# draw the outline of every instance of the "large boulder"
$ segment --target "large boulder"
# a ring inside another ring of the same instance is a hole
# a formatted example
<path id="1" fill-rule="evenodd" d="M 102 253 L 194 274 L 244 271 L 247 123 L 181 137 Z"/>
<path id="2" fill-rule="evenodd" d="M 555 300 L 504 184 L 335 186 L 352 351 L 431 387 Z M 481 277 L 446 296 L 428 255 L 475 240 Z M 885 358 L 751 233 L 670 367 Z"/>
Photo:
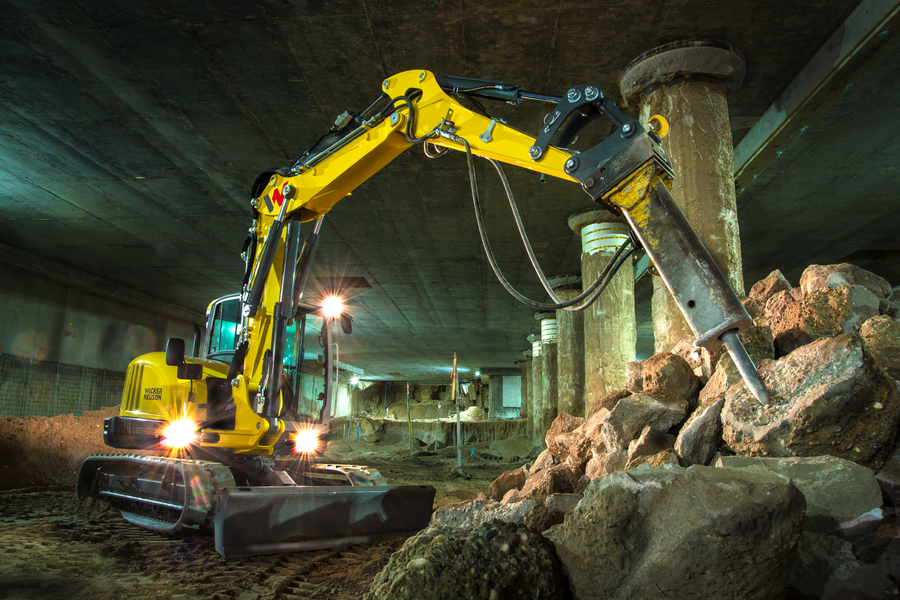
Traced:
<path id="1" fill-rule="evenodd" d="M 559 526 L 547 532 L 567 570 L 574 593 L 581 599 L 615 598 L 621 600 L 651 598 L 711 599 L 740 598 L 747 600 L 778 598 L 785 590 L 802 524 L 805 502 L 802 495 L 788 478 L 760 469 L 720 469 L 698 466 L 687 469 L 671 465 L 660 467 L 643 467 L 593 480 L 585 490 L 584 498 Z"/>
<path id="2" fill-rule="evenodd" d="M 857 559 L 849 542 L 824 534 L 804 531 L 801 535 L 795 560 L 791 571 L 789 583 L 795 598 L 813 598 L 825 600 L 892 600 L 898 598 L 897 585 L 883 574 L 878 566 L 863 563 Z"/>
<path id="3" fill-rule="evenodd" d="M 876 365 L 884 369 L 893 379 L 900 380 L 900 324 L 889 317 L 883 315 L 874 317 L 865 322 L 860 330 L 860 334 L 873 358 Z"/>
<path id="4" fill-rule="evenodd" d="M 680 431 L 673 448 L 685 466 L 696 465 L 707 465 L 716 453 L 721 441 L 721 426 L 720 415 L 725 401 L 723 396 L 699 407 Z"/>
<path id="5" fill-rule="evenodd" d="M 858 334 L 849 333 L 813 342 L 776 361 L 764 361 L 759 369 L 771 397 L 768 406 L 762 406 L 742 382 L 734 383 L 727 392 L 722 412 L 723 439 L 736 454 L 774 457 L 835 455 L 878 471 L 893 447 L 900 413 L 900 392 L 895 381 L 876 366 Z"/>
<path id="6" fill-rule="evenodd" d="M 432 527 L 410 538 L 376 577 L 369 592 L 363 597 L 369 600 L 430 600 L 437 598 L 444 600 L 468 600 L 475 598 L 499 600 L 505 598 L 565 598 L 568 593 L 565 574 L 550 542 L 526 527 L 494 520 L 471 530 L 448 527 Z"/>
<path id="7" fill-rule="evenodd" d="M 653 395 L 638 393 L 622 398 L 616 405 L 602 424 L 601 428 L 607 451 L 617 450 L 626 450 L 631 442 L 648 426 L 666 433 L 670 428 L 684 420 L 688 407 L 688 402 L 681 396 L 657 390 Z"/>
<path id="8" fill-rule="evenodd" d="M 810 294 L 828 289 L 835 289 L 842 286 L 851 286 L 858 285 L 864 287 L 878 298 L 887 298 L 891 293 L 891 285 L 881 277 L 852 264 L 846 263 L 828 265 L 811 265 L 802 273 L 800 281 L 800 287 L 804 294 Z"/>
<path id="9" fill-rule="evenodd" d="M 509 490 L 522 488 L 527 478 L 527 474 L 525 470 L 521 468 L 514 471 L 503 473 L 490 483 L 486 497 L 499 502 Z"/>
<path id="10" fill-rule="evenodd" d="M 572 493 L 583 472 L 571 463 L 554 465 L 529 477 L 518 494 L 518 498 L 530 498 L 543 503 L 549 495 L 560 493 Z"/>
<path id="11" fill-rule="evenodd" d="M 790 478 L 806 499 L 806 515 L 803 527 L 805 531 L 836 534 L 856 542 L 867 541 L 875 533 L 882 519 L 882 494 L 873 472 L 855 463 L 832 456 L 823 456 L 807 458 L 767 458 L 736 456 L 720 457 L 716 462 L 717 467 L 741 468 L 750 467 L 764 468 Z"/>
<path id="12" fill-rule="evenodd" d="M 750 298 L 760 301 L 764 305 L 773 295 L 782 291 L 790 291 L 792 287 L 789 281 L 783 275 L 780 271 L 776 269 L 769 274 L 765 279 L 759 281 L 752 286 L 749 294 Z"/>
<path id="13" fill-rule="evenodd" d="M 627 385 L 632 392 L 637 393 L 642 392 L 650 394 L 658 390 L 662 390 L 679 395 L 690 401 L 695 400 L 699 389 L 699 380 L 695 374 L 692 367 L 685 359 L 678 355 L 670 352 L 661 352 L 637 363 L 628 363 L 629 379 Z"/>
<path id="14" fill-rule="evenodd" d="M 578 435 L 572 436 L 560 437 L 572 432 L 584 424 L 585 419 L 580 417 L 576 417 L 567 413 L 559 413 L 553 421 L 545 436 L 545 441 L 547 448 L 557 461 L 562 462 L 566 460 L 571 452 L 578 452 L 578 447 L 577 440 L 583 436 Z"/>
<path id="15" fill-rule="evenodd" d="M 489 499 L 477 500 L 446 505 L 436 510 L 432 517 L 431 526 L 445 526 L 472 530 L 493 520 L 523 525 L 536 532 L 544 531 L 551 526 L 562 522 L 566 511 L 557 508 L 558 501 L 554 501 L 553 506 L 530 499 L 522 500 L 514 503 L 504 504 Z"/>
<path id="16" fill-rule="evenodd" d="M 868 290 L 861 286 L 842 286 L 835 289 L 826 289 L 804 296 L 802 300 L 787 305 L 779 320 L 771 324 L 773 329 L 775 346 L 779 355 L 785 355 L 797 348 L 821 338 L 858 330 L 866 320 L 878 314 L 879 303 L 877 298 Z"/>

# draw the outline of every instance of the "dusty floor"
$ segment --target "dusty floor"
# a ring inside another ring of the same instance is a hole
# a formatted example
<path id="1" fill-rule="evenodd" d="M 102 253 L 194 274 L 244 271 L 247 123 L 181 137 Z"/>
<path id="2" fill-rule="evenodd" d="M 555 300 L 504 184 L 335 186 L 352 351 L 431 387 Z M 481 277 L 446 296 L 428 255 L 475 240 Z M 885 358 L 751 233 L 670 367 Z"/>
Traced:
<path id="1" fill-rule="evenodd" d="M 214 551 L 211 537 L 194 536 L 168 538 L 132 527 L 102 502 L 76 502 L 72 486 L 58 485 L 0 490 L 0 598 L 31 599 L 57 598 L 98 600 L 160 598 L 238 599 L 243 600 L 295 598 L 349 599 L 361 596 L 392 554 L 402 545 L 406 536 L 393 536 L 367 546 L 347 546 L 337 549 L 262 557 L 224 559 Z M 455 448 L 410 457 L 407 445 L 382 446 L 342 441 L 330 443 L 324 461 L 362 464 L 379 469 L 391 485 L 431 483 L 437 490 L 434 507 L 475 497 L 480 492 L 485 492 L 490 482 L 503 472 L 520 466 L 520 462 L 506 463 L 483 456 L 464 456 L 463 475 L 456 471 Z M 10 476 L 17 461 L 8 446 L 0 458 Z M 41 469 L 41 461 L 30 460 L 29 469 Z M 44 424 L 29 429 L 45 430 Z"/>

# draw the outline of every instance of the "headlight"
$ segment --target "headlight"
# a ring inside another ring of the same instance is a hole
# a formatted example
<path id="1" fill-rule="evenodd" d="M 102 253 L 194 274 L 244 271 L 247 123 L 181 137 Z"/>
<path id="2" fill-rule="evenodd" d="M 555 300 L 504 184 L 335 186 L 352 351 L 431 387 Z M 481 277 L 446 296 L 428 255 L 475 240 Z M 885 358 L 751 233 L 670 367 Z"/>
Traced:
<path id="1" fill-rule="evenodd" d="M 163 437 L 161 445 L 172 448 L 181 448 L 197 442 L 197 424 L 189 418 L 183 418 L 172 421 L 165 426 L 162 433 Z"/>
<path id="2" fill-rule="evenodd" d="M 321 306 L 323 315 L 328 318 L 338 319 L 343 311 L 343 302 L 341 298 L 337 296 L 328 296 L 323 301 Z"/>
<path id="3" fill-rule="evenodd" d="M 319 438 L 317 432 L 311 429 L 301 430 L 296 433 L 294 438 L 295 452 L 302 454 L 315 453 L 319 446 Z"/>

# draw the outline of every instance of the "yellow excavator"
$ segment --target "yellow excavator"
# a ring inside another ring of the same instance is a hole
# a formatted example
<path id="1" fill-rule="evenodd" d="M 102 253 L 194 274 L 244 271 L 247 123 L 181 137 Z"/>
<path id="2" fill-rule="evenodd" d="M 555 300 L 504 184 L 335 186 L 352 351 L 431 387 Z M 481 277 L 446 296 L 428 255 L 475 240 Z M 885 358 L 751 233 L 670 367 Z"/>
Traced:
<path id="1" fill-rule="evenodd" d="M 639 249 L 646 251 L 697 336 L 696 344 L 711 350 L 725 343 L 754 395 L 767 402 L 765 386 L 736 334 L 749 326 L 751 319 L 671 196 L 672 167 L 660 144 L 669 127 L 663 118 L 655 115 L 646 124 L 624 115 L 597 85 L 574 85 L 561 96 L 532 93 L 513 83 L 456 77 L 420 70 L 399 73 L 381 82 L 381 97 L 360 113 L 343 113 L 329 130 L 291 166 L 264 171 L 252 186 L 253 224 L 243 252 L 246 266 L 242 292 L 231 304 L 228 354 L 217 353 L 211 340 L 225 328 L 224 305 L 212 306 L 202 356 L 186 359 L 183 340 L 170 340 L 165 351 L 137 357 L 129 366 L 119 416 L 106 420 L 103 439 L 112 447 L 152 450 L 150 455 L 97 455 L 84 460 L 77 484 L 77 497 L 98 496 L 111 501 L 131 522 L 166 533 L 203 528 L 214 530 L 216 549 L 224 555 L 258 554 L 327 547 L 427 526 L 435 493 L 432 486 L 386 486 L 377 472 L 361 467 L 315 463 L 327 432 L 332 366 L 332 324 L 339 322 L 349 334 L 351 318 L 302 301 L 324 216 L 333 206 L 405 150 L 420 144 L 431 159 L 462 151 L 466 157 L 476 220 L 487 258 L 501 282 L 516 298 L 540 310 L 582 310 L 598 297 L 618 269 Z M 596 202 L 625 217 L 631 228 L 631 240 L 620 247 L 606 271 L 577 298 L 564 302 L 553 293 L 531 250 L 500 162 L 572 182 Z M 475 155 L 493 162 L 502 181 L 528 253 L 552 303 L 535 302 L 518 293 L 501 274 L 484 231 L 474 169 Z M 321 340 L 325 350 L 325 402 L 310 414 L 298 415 L 283 360 L 290 326 L 312 314 L 322 318 Z M 536 136 L 528 135 L 487 114 L 483 100 L 547 102 L 549 109 Z M 570 148 L 586 124 L 603 116 L 613 121 L 612 134 L 580 152 Z M 313 221 L 312 232 L 301 245 L 300 227 Z M 286 438 L 296 446 L 288 457 L 280 452 Z M 186 456 L 172 456 L 170 446 L 181 446 Z"/>

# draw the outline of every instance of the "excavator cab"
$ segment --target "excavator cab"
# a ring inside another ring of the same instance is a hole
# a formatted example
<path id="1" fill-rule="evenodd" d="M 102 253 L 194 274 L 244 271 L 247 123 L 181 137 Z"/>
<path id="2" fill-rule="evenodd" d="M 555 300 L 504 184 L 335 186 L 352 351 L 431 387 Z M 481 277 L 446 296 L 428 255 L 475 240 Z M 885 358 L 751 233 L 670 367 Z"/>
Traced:
<path id="1" fill-rule="evenodd" d="M 307 429 L 312 424 L 321 423 L 321 415 L 326 404 L 324 385 L 315 383 L 308 375 L 304 378 L 303 369 L 304 359 L 308 357 L 307 335 L 322 328 L 321 307 L 304 304 L 301 309 L 302 316 L 286 327 L 284 350 L 282 357 L 283 372 L 281 384 L 282 403 L 279 418 L 285 422 L 285 432 L 275 446 L 274 454 L 289 454 L 298 433 Z M 220 361 L 231 365 L 240 343 L 242 331 L 246 328 L 246 320 L 242 315 L 241 294 L 230 294 L 213 300 L 207 310 L 207 325 L 203 343 L 200 348 L 200 359 Z M 343 331 L 350 333 L 351 316 L 345 309 L 340 316 Z"/>

